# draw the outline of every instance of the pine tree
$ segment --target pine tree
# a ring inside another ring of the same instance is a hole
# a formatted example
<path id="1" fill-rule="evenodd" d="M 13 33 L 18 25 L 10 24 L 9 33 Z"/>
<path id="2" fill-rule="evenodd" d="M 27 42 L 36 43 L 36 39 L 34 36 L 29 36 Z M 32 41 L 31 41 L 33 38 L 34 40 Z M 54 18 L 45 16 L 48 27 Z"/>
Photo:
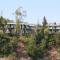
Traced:
<path id="1" fill-rule="evenodd" d="M 44 38 L 48 38 L 48 25 L 45 15 L 43 18 L 43 22 L 42 31 L 44 35 Z"/>

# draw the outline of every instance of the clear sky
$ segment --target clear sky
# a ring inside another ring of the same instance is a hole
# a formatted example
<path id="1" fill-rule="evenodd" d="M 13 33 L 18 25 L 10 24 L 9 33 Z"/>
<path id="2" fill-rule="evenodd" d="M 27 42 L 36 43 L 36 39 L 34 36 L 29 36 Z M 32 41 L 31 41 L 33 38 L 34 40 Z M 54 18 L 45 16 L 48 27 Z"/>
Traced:
<path id="1" fill-rule="evenodd" d="M 27 15 L 27 17 L 25 17 L 24 21 L 26 21 L 26 22 L 35 24 L 39 22 L 39 23 L 42 22 L 44 16 L 46 16 L 48 22 L 56 22 L 60 23 L 60 0 L 0 0 L 0 15 L 2 15 L 6 18 L 13 19 L 15 19 L 15 17 L 13 13 L 15 12 L 16 8 L 20 7 L 21 5 L 25 11 L 26 9 Z M 1 14 L 1 11 L 3 11 L 3 14 Z"/>

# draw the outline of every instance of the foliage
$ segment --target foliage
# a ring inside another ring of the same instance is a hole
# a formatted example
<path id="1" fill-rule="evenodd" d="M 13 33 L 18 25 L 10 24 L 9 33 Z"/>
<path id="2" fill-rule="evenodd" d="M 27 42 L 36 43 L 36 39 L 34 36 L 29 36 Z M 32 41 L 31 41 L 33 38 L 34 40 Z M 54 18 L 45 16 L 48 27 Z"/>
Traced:
<path id="1" fill-rule="evenodd" d="M 36 36 L 35 37 L 36 44 L 40 44 L 41 40 L 44 38 L 44 34 L 41 32 L 37 32 Z"/>
<path id="2" fill-rule="evenodd" d="M 0 30 L 3 30 L 4 32 L 5 28 L 6 24 L 7 24 L 7 20 L 4 18 L 2 17 L 4 16 L 0 16 Z"/>
<path id="3" fill-rule="evenodd" d="M 35 41 L 37 44 L 36 45 L 36 49 L 34 51 L 36 52 L 33 54 L 37 55 L 34 57 L 38 58 L 36 57 L 42 58 L 40 57 L 48 56 L 50 54 L 48 52 L 52 47 L 59 48 L 60 44 L 60 33 L 59 32 L 57 33 L 53 33 L 49 34 L 48 25 L 48 24 L 45 17 L 42 19 L 44 19 L 42 27 L 43 28 L 39 30 L 41 31 L 37 31 L 37 34 L 35 36 Z"/>
<path id="4" fill-rule="evenodd" d="M 42 29 L 39 30 L 41 31 L 37 31 L 37 34 L 35 36 L 36 47 L 35 52 L 35 57 L 37 57 L 38 59 L 38 57 L 42 58 L 47 55 L 48 57 L 48 47 L 53 44 L 50 44 L 49 38 L 50 40 L 49 35 L 48 28 L 48 24 L 46 19 L 44 15 L 43 22 Z M 52 41 L 51 41 L 52 43 L 54 42 Z"/>
<path id="5" fill-rule="evenodd" d="M 17 38 L 15 37 L 11 37 L 5 34 L 0 34 L 0 56 L 9 56 L 9 55 L 14 53 L 14 45 L 16 44 Z"/>
<path id="6" fill-rule="evenodd" d="M 41 28 L 40 31 L 38 31 L 35 37 L 37 38 L 35 39 L 37 44 L 38 42 L 40 44 L 42 40 L 47 40 L 48 38 L 48 26 L 46 25 L 48 25 L 45 17 L 42 19 L 44 19 L 43 22 L 42 30 Z"/>
<path id="7" fill-rule="evenodd" d="M 43 58 L 44 56 L 48 56 L 49 55 L 48 52 L 51 47 L 55 47 L 59 49 L 60 52 L 60 32 L 56 33 L 49 34 L 48 25 L 45 15 L 43 19 L 43 24 L 40 30 L 37 30 L 37 31 L 34 36 L 31 34 L 32 35 L 28 34 L 24 34 L 24 36 L 22 35 L 18 36 L 17 34 L 14 35 L 13 33 L 11 36 L 9 34 L 5 34 L 4 31 L 4 26 L 5 26 L 7 22 L 1 15 L 0 20 L 0 56 L 6 56 L 15 55 L 16 52 L 15 51 L 16 45 L 20 39 L 24 41 L 25 42 L 25 46 L 26 50 L 29 55 L 30 56 L 35 60 L 38 58 Z M 20 14 L 19 10 L 16 10 L 16 33 L 18 33 L 20 32 L 20 22 L 19 18 Z M 11 33 L 10 32 L 10 34 L 11 34 Z"/>
<path id="8" fill-rule="evenodd" d="M 43 24 L 42 22 L 43 26 L 44 27 L 47 25 L 47 21 L 45 15 L 43 18 Z"/>
<path id="9" fill-rule="evenodd" d="M 35 55 L 35 51 L 34 53 L 36 46 L 35 41 L 33 36 L 27 36 L 29 37 L 24 36 L 20 36 L 20 39 L 24 41 L 25 43 L 25 48 L 29 56 L 33 58 L 33 57 L 37 57 Z"/>
<path id="10" fill-rule="evenodd" d="M 60 32 L 58 32 L 54 34 L 54 39 L 56 43 L 55 44 L 55 45 L 58 49 L 60 46 Z"/>
<path id="11" fill-rule="evenodd" d="M 55 41 L 54 37 L 55 39 L 54 34 L 48 34 L 48 38 L 46 42 L 46 46 L 49 50 L 51 47 L 56 47 L 56 39 Z"/>
<path id="12" fill-rule="evenodd" d="M 33 38 L 34 37 L 29 37 L 31 38 L 27 38 L 26 44 L 26 48 L 29 55 L 34 55 L 34 54 L 35 42 Z"/>

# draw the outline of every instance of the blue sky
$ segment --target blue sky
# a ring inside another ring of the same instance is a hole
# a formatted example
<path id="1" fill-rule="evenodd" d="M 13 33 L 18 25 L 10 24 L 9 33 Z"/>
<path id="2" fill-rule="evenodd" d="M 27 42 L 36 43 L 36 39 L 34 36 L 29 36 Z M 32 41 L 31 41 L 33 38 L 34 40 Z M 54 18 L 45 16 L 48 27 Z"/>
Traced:
<path id="1" fill-rule="evenodd" d="M 46 18 L 49 23 L 54 22 L 60 23 L 60 0 L 0 0 L 0 15 L 2 15 L 6 18 L 12 19 L 15 20 L 15 17 L 13 13 L 15 12 L 16 8 L 17 8 L 21 6 L 22 6 L 25 11 L 26 9 L 27 15 L 28 16 L 24 18 L 26 19 L 22 20 L 29 23 L 37 24 L 39 21 L 39 23 L 43 21 L 43 17 L 46 16 Z M 1 14 L 1 11 L 3 11 L 3 14 Z"/>

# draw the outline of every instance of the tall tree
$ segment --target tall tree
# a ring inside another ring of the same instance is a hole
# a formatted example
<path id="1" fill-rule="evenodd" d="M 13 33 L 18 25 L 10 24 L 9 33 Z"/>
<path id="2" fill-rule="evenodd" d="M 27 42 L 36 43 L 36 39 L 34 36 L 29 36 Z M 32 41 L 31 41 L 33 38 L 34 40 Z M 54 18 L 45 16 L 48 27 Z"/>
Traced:
<path id="1" fill-rule="evenodd" d="M 16 33 L 19 33 L 20 32 L 20 28 L 21 26 L 20 25 L 22 24 L 20 24 L 23 17 L 24 16 L 26 15 L 24 15 L 25 11 L 21 11 L 23 10 L 21 8 L 23 7 L 18 7 L 20 8 L 17 8 L 15 12 L 16 16 Z"/>
<path id="2" fill-rule="evenodd" d="M 45 15 L 43 18 L 43 24 L 42 22 L 43 26 L 45 26 L 47 25 L 47 21 Z"/>
<path id="3" fill-rule="evenodd" d="M 45 44 L 47 39 L 48 39 L 48 26 L 47 21 L 45 17 L 44 15 L 43 22 L 42 26 L 39 32 L 38 30 L 37 33 L 35 37 L 37 38 L 35 39 L 37 44 L 39 44 L 43 41 L 41 40 L 45 40 Z"/>
<path id="4" fill-rule="evenodd" d="M 17 8 L 15 12 L 16 16 L 16 33 L 19 33 L 20 31 L 20 19 L 21 13 L 20 8 Z"/>
<path id="5" fill-rule="evenodd" d="M 45 38 L 47 38 L 48 34 L 48 25 L 45 15 L 43 18 L 43 22 L 42 31 L 43 33 Z"/>

